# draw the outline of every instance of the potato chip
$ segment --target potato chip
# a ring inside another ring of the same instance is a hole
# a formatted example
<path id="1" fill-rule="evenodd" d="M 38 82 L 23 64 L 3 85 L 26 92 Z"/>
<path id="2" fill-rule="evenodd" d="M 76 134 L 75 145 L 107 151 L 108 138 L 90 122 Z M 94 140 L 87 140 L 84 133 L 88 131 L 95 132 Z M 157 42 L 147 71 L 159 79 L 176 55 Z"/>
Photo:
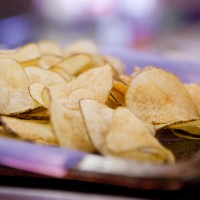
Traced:
<path id="1" fill-rule="evenodd" d="M 0 53 L 0 57 L 8 57 L 16 60 L 21 63 L 30 62 L 30 61 L 38 59 L 40 56 L 41 55 L 38 47 L 35 43 L 30 43 L 26 45 L 13 51 L 5 51 Z"/>
<path id="2" fill-rule="evenodd" d="M 92 61 L 91 60 L 92 64 L 93 67 L 100 66 L 104 65 L 108 63 L 106 59 L 101 55 L 100 54 L 96 55 L 92 55 L 90 54 Z"/>
<path id="3" fill-rule="evenodd" d="M 66 55 L 77 53 L 83 53 L 94 54 L 98 54 L 99 52 L 99 50 L 97 46 L 92 40 L 86 39 L 80 39 L 82 40 L 78 40 L 67 45 L 64 49 Z"/>
<path id="4" fill-rule="evenodd" d="M 132 78 L 131 76 L 122 74 L 123 75 L 120 75 L 118 76 L 119 80 L 120 80 L 126 84 L 129 85 Z"/>
<path id="5" fill-rule="evenodd" d="M 118 102 L 115 101 L 115 99 L 112 99 L 114 98 L 110 95 L 109 94 L 107 101 L 105 102 L 105 106 L 106 105 L 111 108 L 114 109 L 115 109 L 119 106 L 120 106 Z"/>
<path id="6" fill-rule="evenodd" d="M 112 70 L 110 66 L 106 65 L 104 66 L 88 70 L 69 83 L 65 88 L 61 85 L 50 87 L 49 88 L 52 98 L 56 98 L 60 100 L 61 104 L 66 108 L 71 109 L 79 109 L 79 101 L 82 99 L 86 98 L 90 98 L 95 99 L 103 103 L 105 103 L 112 88 L 112 80 L 113 82 L 112 74 Z"/>
<path id="7" fill-rule="evenodd" d="M 42 106 L 46 108 L 47 108 L 47 106 L 42 97 L 42 93 L 45 87 L 45 86 L 39 83 L 32 83 L 29 88 L 29 91 L 32 98 L 36 101 Z"/>
<path id="8" fill-rule="evenodd" d="M 54 55 L 45 55 L 41 57 L 38 61 L 38 66 L 45 69 L 48 69 L 53 66 L 57 63 L 61 61 L 62 58 Z"/>
<path id="9" fill-rule="evenodd" d="M 50 116 L 51 122 L 54 132 L 56 135 L 58 139 L 59 143 L 62 147 L 90 152 L 96 151 L 95 150 L 95 149 L 91 142 L 87 132 L 83 118 L 81 112 L 78 110 L 71 110 L 67 109 L 60 105 L 60 103 L 54 100 L 50 102 Z"/>
<path id="10" fill-rule="evenodd" d="M 121 105 L 117 102 L 117 100 L 111 95 L 113 94 L 110 94 L 106 102 L 105 101 L 105 105 L 109 106 L 110 108 L 115 109 L 119 106 Z"/>
<path id="11" fill-rule="evenodd" d="M 43 121 L 29 120 L 24 120 L 11 117 L 3 116 L 1 116 L 1 121 L 3 125 L 3 126 L 8 132 L 13 134 L 24 140 L 42 144 L 54 145 L 58 145 L 57 140 L 53 132 L 52 131 L 50 123 L 47 120 L 45 123 L 43 119 Z"/>
<path id="12" fill-rule="evenodd" d="M 109 129 L 112 119 L 114 111 L 114 110 L 103 104 L 95 100 L 89 99 L 84 99 L 80 101 L 80 106 L 84 119 L 87 129 L 89 135 L 93 144 L 99 152 L 108 154 L 108 151 L 106 145 L 106 137 L 109 131 Z"/>
<path id="13" fill-rule="evenodd" d="M 131 159 L 135 160 L 151 162 L 160 164 L 165 162 L 174 163 L 174 157 L 172 153 L 159 143 L 159 141 L 154 137 L 152 135 L 142 121 L 139 119 L 126 108 L 120 107 L 115 110 L 108 134 L 106 140 L 107 147 L 109 151 L 113 153 L 113 155 L 117 155 L 127 159 Z"/>
<path id="14" fill-rule="evenodd" d="M 105 60 L 109 63 L 110 63 L 113 68 L 117 73 L 122 74 L 125 72 L 125 66 L 123 62 L 118 58 L 114 56 L 108 55 L 104 55 Z"/>
<path id="15" fill-rule="evenodd" d="M 64 50 L 61 48 L 62 47 L 55 42 L 50 40 L 42 40 L 37 43 L 37 44 L 42 55 L 46 55 L 48 54 L 62 57 L 64 53 Z"/>
<path id="16" fill-rule="evenodd" d="M 52 67 L 48 69 L 56 73 L 62 77 L 66 82 L 69 82 L 74 79 L 74 76 L 73 76 L 68 73 L 67 72 L 64 68 L 59 67 L 55 66 Z"/>
<path id="17" fill-rule="evenodd" d="M 91 57 L 89 55 L 85 54 L 78 54 L 76 55 L 75 55 L 65 58 L 59 62 L 55 64 L 55 66 L 60 67 L 64 69 L 65 69 L 65 71 L 71 75 L 76 75 L 80 74 L 80 71 L 83 71 L 89 68 L 90 68 L 91 62 Z"/>
<path id="18" fill-rule="evenodd" d="M 49 108 L 51 99 L 49 98 L 51 98 L 50 93 L 50 92 L 49 88 L 45 87 L 41 93 L 41 96 L 42 100 L 47 107 L 48 108 Z M 55 90 L 57 92 L 59 92 L 59 90 Z M 64 85 L 59 85 L 60 86 L 62 86 L 63 89 L 63 86 Z M 56 85 L 57 87 L 58 85 Z M 53 91 L 55 91 L 53 90 L 51 90 Z"/>
<path id="19" fill-rule="evenodd" d="M 186 121 L 178 121 L 167 125 L 161 128 L 164 129 L 169 129 L 177 131 L 175 130 L 181 131 L 183 136 L 185 132 L 185 135 L 190 134 L 192 138 L 192 135 L 196 136 L 200 136 L 200 118 L 195 118 L 197 119 L 194 119 Z"/>
<path id="20" fill-rule="evenodd" d="M 128 86 L 128 85 L 121 81 L 117 80 L 114 79 L 113 84 L 113 88 L 123 94 L 125 94 L 127 92 Z"/>
<path id="21" fill-rule="evenodd" d="M 36 67 L 27 67 L 24 69 L 28 77 L 32 84 L 33 83 L 39 83 L 45 86 L 52 86 L 58 84 L 67 84 L 67 83 L 61 76 L 56 73 L 49 70 L 44 69 Z"/>
<path id="22" fill-rule="evenodd" d="M 189 94 L 184 86 L 176 76 L 161 69 L 156 68 L 152 67 L 148 67 L 133 77 L 130 83 L 129 87 L 125 96 L 125 101 L 126 105 L 136 116 L 140 118 L 146 122 L 156 124 L 162 124 L 169 123 L 177 121 L 183 121 L 195 118 L 198 116 L 197 110 Z"/>
<path id="23" fill-rule="evenodd" d="M 198 111 L 198 115 L 200 116 L 200 85 L 192 83 L 188 84 L 185 84 L 185 86 L 187 90 L 192 98 L 195 104 Z"/>
<path id="24" fill-rule="evenodd" d="M 20 113 L 35 109 L 35 108 L 39 107 L 39 104 L 35 101 L 34 101 L 30 95 L 28 90 L 30 83 L 26 74 L 24 70 L 18 62 L 12 59 L 8 58 L 1 58 L 0 61 L 0 114 L 9 115 Z"/>

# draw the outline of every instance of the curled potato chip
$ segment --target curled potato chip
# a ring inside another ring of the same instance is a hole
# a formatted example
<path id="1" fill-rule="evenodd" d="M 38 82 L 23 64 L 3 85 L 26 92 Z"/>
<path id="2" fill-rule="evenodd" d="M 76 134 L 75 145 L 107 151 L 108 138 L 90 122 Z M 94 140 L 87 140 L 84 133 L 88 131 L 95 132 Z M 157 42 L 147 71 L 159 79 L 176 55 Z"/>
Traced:
<path id="1" fill-rule="evenodd" d="M 194 135 L 179 129 L 173 129 L 171 130 L 174 135 L 178 137 L 192 140 L 200 140 L 200 135 Z"/>
<path id="2" fill-rule="evenodd" d="M 114 101 L 118 101 L 116 102 L 121 106 L 125 106 L 124 97 L 124 95 L 120 92 L 114 89 L 112 89 L 111 94 L 111 96 L 116 100 Z"/>
<path id="3" fill-rule="evenodd" d="M 188 84 L 185 84 L 185 86 L 187 90 L 192 98 L 195 104 L 198 111 L 198 115 L 200 116 L 200 85 L 192 83 Z"/>
<path id="4" fill-rule="evenodd" d="M 84 119 L 87 129 L 89 135 L 93 144 L 99 152 L 103 153 L 104 154 L 108 153 L 107 147 L 106 144 L 106 137 L 109 131 L 109 129 L 112 119 L 114 111 L 114 110 L 103 104 L 95 100 L 91 99 L 84 99 L 80 101 L 80 106 Z"/>
<path id="5" fill-rule="evenodd" d="M 26 66 L 25 71 L 28 77 L 32 84 L 33 83 L 40 83 L 44 85 L 45 86 L 52 86 L 58 84 L 65 84 L 67 83 L 61 76 L 56 73 L 52 71 L 36 67 L 27 67 Z"/>
<path id="6" fill-rule="evenodd" d="M 11 117 L 3 116 L 1 116 L 1 121 L 3 125 L 3 126 L 8 132 L 13 134 L 24 140 L 32 141 L 33 142 L 43 144 L 54 145 L 58 145 L 57 140 L 53 132 L 52 131 L 50 123 L 48 122 L 32 120 L 24 120 Z"/>
<path id="7" fill-rule="evenodd" d="M 105 105 L 106 105 L 111 108 L 114 109 L 115 109 L 119 106 L 120 106 L 117 101 L 116 103 L 115 101 L 110 94 L 106 102 L 105 101 Z"/>
<path id="8" fill-rule="evenodd" d="M 98 46 L 91 40 L 87 39 L 80 39 L 82 40 L 78 40 L 69 44 L 64 48 L 65 54 L 70 55 L 68 54 L 81 53 L 96 54 L 100 53 L 99 52 Z"/>
<path id="9" fill-rule="evenodd" d="M 0 61 L 0 114 L 9 115 L 20 113 L 35 109 L 35 108 L 39 107 L 39 104 L 35 101 L 34 101 L 30 95 L 28 90 L 30 83 L 28 78 L 24 70 L 18 62 L 12 59 L 8 58 L 1 58 Z"/>
<path id="10" fill-rule="evenodd" d="M 54 66 L 48 69 L 58 74 L 67 82 L 69 82 L 74 79 L 74 77 L 68 73 L 67 72 L 67 71 L 60 67 Z"/>
<path id="11" fill-rule="evenodd" d="M 37 44 L 42 55 L 46 55 L 48 54 L 57 56 L 61 56 L 62 57 L 64 53 L 64 52 L 60 45 L 59 46 L 56 42 L 49 40 L 42 40 L 37 43 Z"/>
<path id="12" fill-rule="evenodd" d="M 138 160 L 141 161 L 157 163 L 159 164 L 167 162 L 172 163 L 174 162 L 174 157 L 172 153 L 159 143 L 159 142 L 149 131 L 149 130 L 141 120 L 139 119 L 126 108 L 120 107 L 115 110 L 108 134 L 106 140 L 107 147 L 112 154 L 128 159 Z"/>
<path id="13" fill-rule="evenodd" d="M 96 150 L 95 149 L 91 142 L 87 132 L 83 118 L 81 112 L 78 110 L 71 110 L 67 109 L 60 105 L 60 103 L 54 100 L 50 102 L 50 116 L 51 122 L 54 132 L 56 135 L 58 139 L 59 143 L 62 147 L 80 150 L 88 152 L 92 152 Z"/>
<path id="14" fill-rule="evenodd" d="M 40 105 L 46 108 L 47 108 L 47 106 L 42 97 L 42 93 L 45 87 L 45 86 L 39 83 L 32 83 L 29 88 L 30 94 L 34 100 L 38 102 Z"/>
<path id="15" fill-rule="evenodd" d="M 0 52 L 0 57 L 6 57 L 14 59 L 21 63 L 30 62 L 30 61 L 38 59 L 40 56 L 41 55 L 38 47 L 35 43 L 30 43 L 26 45 L 13 51 L 8 51 Z"/>
<path id="16" fill-rule="evenodd" d="M 177 134 L 179 131 L 179 137 L 180 135 L 185 136 L 183 135 L 187 136 L 190 136 L 190 139 L 192 139 L 192 136 L 195 140 L 195 137 L 200 138 L 197 136 L 200 136 L 200 119 L 198 116 L 198 118 L 186 121 L 179 121 L 169 124 L 165 125 L 164 127 L 160 127 L 160 129 L 170 129 L 174 131 L 177 131 Z"/>
<path id="17" fill-rule="evenodd" d="M 198 116 L 197 110 L 194 103 L 191 98 L 184 86 L 176 76 L 161 69 L 153 67 L 148 67 L 133 77 L 130 83 L 129 87 L 125 96 L 125 102 L 127 107 L 137 116 L 146 122 L 151 123 L 158 124 L 162 124 L 169 123 L 177 121 L 183 121 L 195 118 Z"/>

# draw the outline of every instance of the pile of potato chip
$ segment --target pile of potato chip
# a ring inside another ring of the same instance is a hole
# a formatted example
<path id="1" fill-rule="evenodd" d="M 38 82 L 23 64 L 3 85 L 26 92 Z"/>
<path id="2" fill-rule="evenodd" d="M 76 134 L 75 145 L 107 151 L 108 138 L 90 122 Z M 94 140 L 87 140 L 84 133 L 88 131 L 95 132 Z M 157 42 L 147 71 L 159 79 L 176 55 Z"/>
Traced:
<path id="1" fill-rule="evenodd" d="M 162 145 L 155 136 L 158 129 L 172 129 L 177 136 L 195 139 L 200 139 L 200 86 L 196 84 L 184 84 L 174 75 L 156 67 L 147 67 L 143 69 L 136 67 L 132 75 L 127 75 L 124 71 L 125 67 L 122 61 L 113 56 L 100 54 L 98 47 L 92 40 L 79 40 L 62 47 L 53 41 L 44 40 L 36 43 L 30 43 L 17 49 L 0 51 L 0 111 L 1 119 L 0 136 L 8 137 L 32 142 L 44 145 L 50 145 L 79 150 L 91 153 L 98 153 L 107 156 L 115 156 L 133 160 L 160 164 L 176 162 L 172 152 Z"/>

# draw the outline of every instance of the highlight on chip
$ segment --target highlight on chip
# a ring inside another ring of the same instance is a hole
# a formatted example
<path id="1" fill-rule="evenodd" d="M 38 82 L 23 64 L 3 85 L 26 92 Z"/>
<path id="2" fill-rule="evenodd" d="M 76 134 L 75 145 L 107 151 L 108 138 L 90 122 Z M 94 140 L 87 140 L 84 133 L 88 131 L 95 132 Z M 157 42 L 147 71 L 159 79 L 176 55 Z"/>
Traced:
<path id="1" fill-rule="evenodd" d="M 183 121 L 192 119 L 198 116 L 197 110 L 193 101 L 189 94 L 182 83 L 176 76 L 161 69 L 153 67 L 148 67 L 143 70 L 132 78 L 125 97 L 125 101 L 126 105 L 130 111 L 140 118 L 146 122 L 156 124 L 162 124 L 169 123 L 177 121 Z"/>

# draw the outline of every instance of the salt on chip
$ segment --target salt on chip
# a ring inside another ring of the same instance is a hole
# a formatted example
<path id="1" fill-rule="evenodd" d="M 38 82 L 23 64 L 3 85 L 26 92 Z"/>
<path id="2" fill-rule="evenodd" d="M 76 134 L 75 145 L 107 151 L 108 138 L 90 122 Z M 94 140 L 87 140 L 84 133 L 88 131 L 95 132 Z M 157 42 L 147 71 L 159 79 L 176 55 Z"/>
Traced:
<path id="1" fill-rule="evenodd" d="M 25 140 L 37 143 L 43 144 L 54 145 L 58 145 L 57 140 L 53 132 L 52 131 L 50 123 L 47 121 L 48 122 L 33 120 L 26 120 L 10 117 L 5 116 L 1 116 L 1 121 L 3 125 L 3 126 L 8 132 L 13 134 L 13 135 L 17 136 L 22 139 Z"/>
<path id="2" fill-rule="evenodd" d="M 58 139 L 60 146 L 67 148 L 85 151 L 88 152 L 92 152 L 96 150 L 90 140 L 89 136 L 88 136 L 84 121 L 81 113 L 80 110 L 72 110 L 64 108 L 60 103 L 54 100 L 51 100 L 50 107 L 50 118 L 53 129 L 55 134 Z"/>
<path id="3" fill-rule="evenodd" d="M 159 141 L 150 133 L 148 129 L 143 122 L 139 119 L 126 108 L 124 107 L 120 107 L 115 110 L 108 134 L 106 140 L 107 147 L 112 154 L 118 156 L 128 159 L 138 160 L 140 161 L 151 162 L 161 164 L 166 162 L 173 163 L 174 161 L 174 157 L 172 153 L 159 143 Z"/>
<path id="4" fill-rule="evenodd" d="M 130 111 L 143 120 L 148 123 L 161 124 L 169 123 L 177 121 L 183 121 L 195 118 L 198 116 L 197 110 L 193 101 L 189 94 L 182 83 L 176 76 L 161 69 L 153 67 L 148 67 L 141 71 L 141 72 L 134 76 L 129 85 L 129 87 L 125 96 L 125 101 L 126 105 Z"/>
<path id="5" fill-rule="evenodd" d="M 108 151 L 106 145 L 106 137 L 109 131 L 109 129 L 112 119 L 114 111 L 114 110 L 103 104 L 95 100 L 91 99 L 84 99 L 80 101 L 80 106 L 87 129 L 89 135 L 93 144 L 99 152 L 103 153 L 104 154 L 108 154 Z"/>
<path id="6" fill-rule="evenodd" d="M 0 58 L 0 114 L 9 115 L 20 113 L 35 109 L 35 108 L 39 107 L 39 104 L 35 101 L 34 101 L 30 95 L 28 90 L 30 83 L 28 78 L 24 70 L 18 62 L 12 59 L 8 58 Z"/>

